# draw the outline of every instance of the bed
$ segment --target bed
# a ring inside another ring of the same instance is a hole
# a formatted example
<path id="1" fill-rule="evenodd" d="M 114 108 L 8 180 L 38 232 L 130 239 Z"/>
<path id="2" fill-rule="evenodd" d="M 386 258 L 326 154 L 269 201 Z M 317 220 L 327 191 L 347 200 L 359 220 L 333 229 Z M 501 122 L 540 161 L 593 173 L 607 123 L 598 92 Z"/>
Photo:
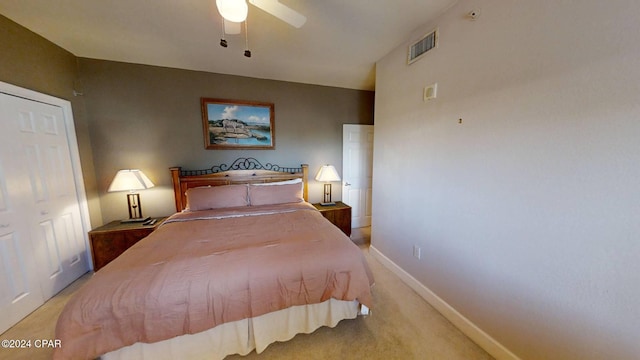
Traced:
<path id="1" fill-rule="evenodd" d="M 372 306 L 371 288 L 373 276 L 360 249 L 339 229 L 329 222 L 308 201 L 308 167 L 287 168 L 269 164 L 263 165 L 253 158 L 241 158 L 228 165 L 218 165 L 209 169 L 192 171 L 171 167 L 175 198 L 176 212 L 153 232 L 95 274 L 69 301 L 60 315 L 56 328 L 56 339 L 61 339 L 62 347 L 55 349 L 54 359 L 221 359 L 230 354 L 245 355 L 254 350 L 261 352 L 272 342 L 289 340 L 298 333 L 310 333 L 322 326 L 335 327 L 339 321 L 367 313 Z"/>

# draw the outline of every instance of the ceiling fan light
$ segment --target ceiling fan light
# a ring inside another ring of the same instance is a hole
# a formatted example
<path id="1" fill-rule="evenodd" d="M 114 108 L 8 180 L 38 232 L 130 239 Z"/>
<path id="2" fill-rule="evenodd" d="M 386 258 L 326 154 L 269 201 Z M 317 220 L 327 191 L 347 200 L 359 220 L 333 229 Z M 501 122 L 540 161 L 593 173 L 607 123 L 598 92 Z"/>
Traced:
<path id="1" fill-rule="evenodd" d="M 216 5 L 219 12 L 222 17 L 227 20 L 233 22 L 242 22 L 246 20 L 248 12 L 248 6 L 245 0 L 216 0 Z"/>

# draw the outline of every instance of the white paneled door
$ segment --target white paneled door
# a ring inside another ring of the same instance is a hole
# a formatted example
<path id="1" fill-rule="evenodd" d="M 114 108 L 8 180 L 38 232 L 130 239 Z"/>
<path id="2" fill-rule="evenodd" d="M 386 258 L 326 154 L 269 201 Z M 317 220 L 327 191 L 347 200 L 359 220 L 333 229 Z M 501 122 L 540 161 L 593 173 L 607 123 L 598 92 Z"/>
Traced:
<path id="1" fill-rule="evenodd" d="M 0 93 L 0 290 L 0 333 L 5 330 L 88 270 L 84 233 L 71 153 L 63 109 L 61 107 Z"/>
<path id="2" fill-rule="evenodd" d="M 38 278 L 38 265 L 33 253 L 30 238 L 29 220 L 23 214 L 25 206 L 22 202 L 24 195 L 30 193 L 28 178 L 24 176 L 7 176 L 7 174 L 24 173 L 24 164 L 18 155 L 21 153 L 16 136 L 3 136 L 9 132 L 8 120 L 4 115 L 0 115 L 0 130 L 3 135 L 0 144 L 0 315 L 0 332 L 4 331 L 43 303 L 43 297 Z M 5 96 L 0 93 L 0 109 L 5 108 Z"/>
<path id="3" fill-rule="evenodd" d="M 373 147 L 374 125 L 359 125 L 345 124 L 343 127 L 343 186 L 342 191 L 343 201 L 352 207 L 352 227 L 357 228 L 371 225 L 372 171 L 373 159 Z"/>

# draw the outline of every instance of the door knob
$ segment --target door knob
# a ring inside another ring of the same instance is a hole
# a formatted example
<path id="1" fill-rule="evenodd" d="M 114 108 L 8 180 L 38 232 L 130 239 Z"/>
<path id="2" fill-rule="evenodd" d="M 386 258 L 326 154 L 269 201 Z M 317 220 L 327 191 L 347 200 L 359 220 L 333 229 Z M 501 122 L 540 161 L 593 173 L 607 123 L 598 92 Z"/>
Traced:
<path id="1" fill-rule="evenodd" d="M 351 184 L 347 182 L 345 182 L 344 186 L 351 186 Z"/>

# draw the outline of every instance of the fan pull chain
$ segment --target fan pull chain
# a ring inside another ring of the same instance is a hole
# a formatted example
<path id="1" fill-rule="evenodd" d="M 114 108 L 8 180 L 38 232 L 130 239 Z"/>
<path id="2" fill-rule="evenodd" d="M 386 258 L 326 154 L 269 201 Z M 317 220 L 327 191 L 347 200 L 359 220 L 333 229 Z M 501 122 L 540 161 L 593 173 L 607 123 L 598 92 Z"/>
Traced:
<path id="1" fill-rule="evenodd" d="M 222 16 L 222 36 L 220 40 L 220 46 L 225 47 L 225 48 L 228 46 L 227 42 L 225 38 L 225 20 Z"/>
<path id="2" fill-rule="evenodd" d="M 244 22 L 245 32 L 245 39 L 246 49 L 244 52 L 244 56 L 250 58 L 251 56 L 251 51 L 249 50 L 248 33 L 248 27 L 247 22 L 248 22 L 246 18 Z"/>

